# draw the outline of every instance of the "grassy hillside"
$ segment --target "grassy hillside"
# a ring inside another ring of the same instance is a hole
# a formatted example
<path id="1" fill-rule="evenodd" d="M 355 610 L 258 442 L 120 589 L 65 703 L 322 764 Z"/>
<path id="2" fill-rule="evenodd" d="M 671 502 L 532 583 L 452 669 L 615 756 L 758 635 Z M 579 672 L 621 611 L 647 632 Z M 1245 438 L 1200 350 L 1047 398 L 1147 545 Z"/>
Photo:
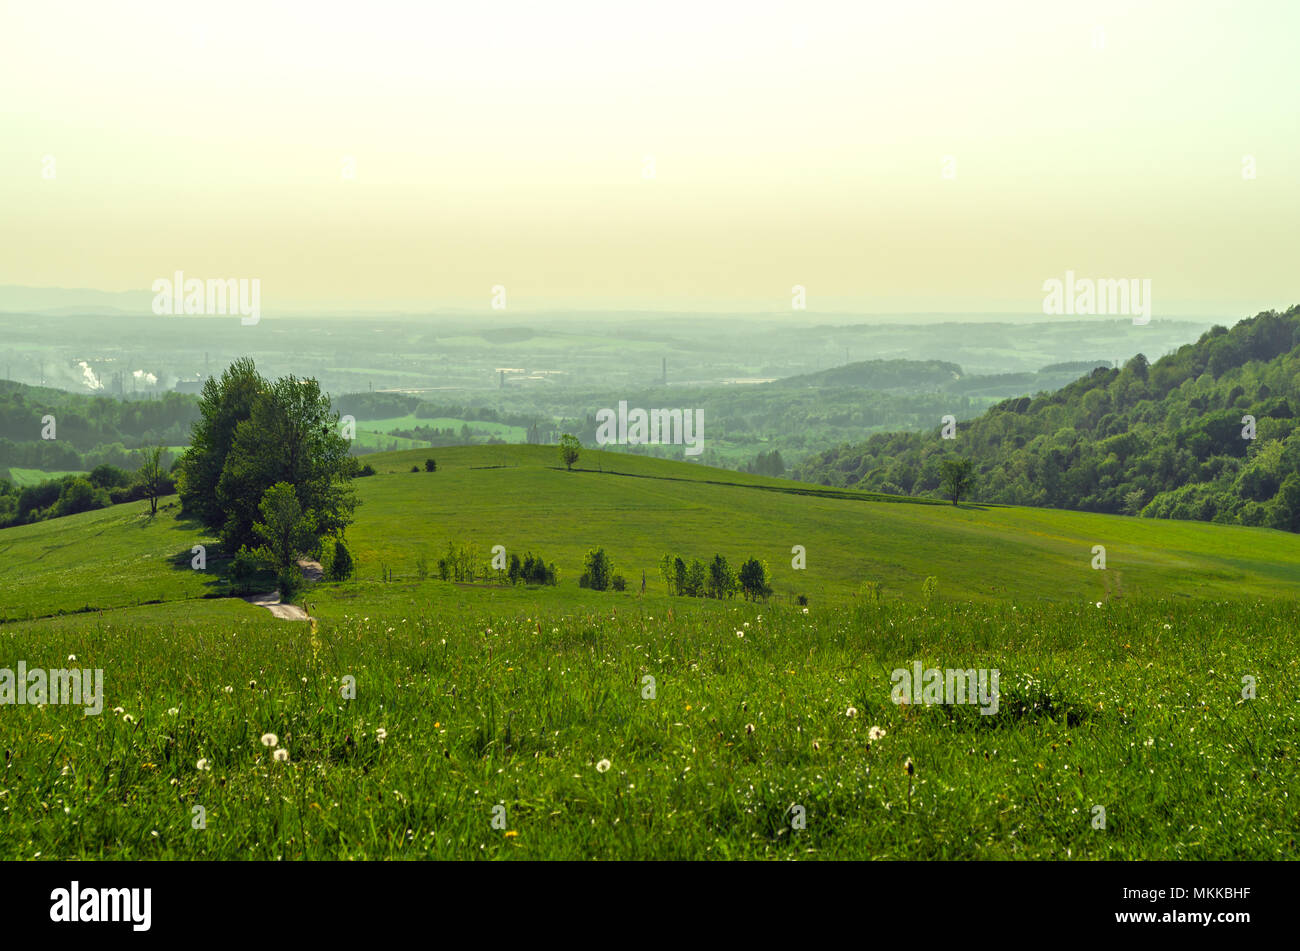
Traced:
<path id="1" fill-rule="evenodd" d="M 768 561 L 777 594 L 826 598 L 847 597 L 866 580 L 880 581 L 887 596 L 918 596 L 923 579 L 934 575 L 944 596 L 1007 599 L 1101 600 L 1107 583 L 1129 595 L 1239 597 L 1300 593 L 1300 541 L 1285 532 L 1002 506 L 962 506 L 904 501 L 627 454 L 584 451 L 574 472 L 563 471 L 554 447 L 512 446 L 438 450 L 438 472 L 409 472 L 426 453 L 381 454 L 370 458 L 380 474 L 357 482 L 362 502 L 349 536 L 365 576 L 376 576 L 380 564 L 409 579 L 422 553 L 434 564 L 450 539 L 476 542 L 485 558 L 495 544 L 521 555 L 529 549 L 559 564 L 562 587 L 575 587 L 585 550 L 602 545 L 634 588 L 646 570 L 649 592 L 665 592 L 655 568 L 665 551 L 703 558 L 722 552 L 734 566 L 749 555 Z M 1106 546 L 1107 572 L 1091 569 L 1094 545 Z M 791 568 L 791 547 L 806 547 L 807 570 Z"/>
<path id="2" fill-rule="evenodd" d="M 1293 596 L 1300 592 L 1300 540 L 1281 531 L 1001 506 L 952 506 L 928 500 L 906 501 L 622 453 L 584 451 L 574 472 L 563 471 L 555 447 L 481 446 L 369 456 L 379 474 L 356 480 L 361 503 L 348 534 L 362 580 L 379 578 L 384 567 L 397 579 L 414 580 L 421 555 L 433 566 L 450 541 L 476 543 L 485 562 L 495 544 L 521 555 L 530 550 L 560 567 L 562 591 L 576 592 L 584 553 L 603 546 L 635 590 L 645 570 L 649 594 L 665 594 L 656 566 L 666 551 L 705 560 L 720 552 L 735 566 L 752 555 L 768 562 L 777 596 L 806 595 L 815 602 L 847 599 L 866 581 L 879 581 L 886 597 L 919 597 L 924 578 L 936 577 L 943 597 L 1006 600 L 1097 601 L 1119 592 L 1126 596 L 1223 598 Z M 215 544 L 199 525 L 180 518 L 173 500 L 151 521 L 143 501 L 0 531 L 0 620 L 200 597 L 221 592 L 214 557 L 206 574 L 190 570 L 190 546 Z M 1107 571 L 1091 569 L 1094 545 L 1106 546 Z M 807 549 L 807 569 L 791 568 L 793 545 Z M 429 455 L 437 456 L 438 472 L 425 473 L 422 464 Z"/>
<path id="3" fill-rule="evenodd" d="M 105 672 L 101 714 L 58 705 L 11 707 L 0 720 L 0 743 L 8 752 L 0 858 L 1216 858 L 1297 858 L 1288 790 L 1300 782 L 1292 709 L 1300 684 L 1297 647 L 1300 560 L 1295 537 L 1278 531 L 1026 509 L 905 502 L 636 456 L 584 451 L 576 472 L 560 470 L 553 446 L 439 449 L 437 473 L 409 472 L 427 451 L 376 456 L 379 474 L 356 481 L 363 502 L 350 533 L 361 576 L 305 591 L 310 622 L 282 621 L 238 599 L 203 598 L 220 589 L 215 576 L 189 570 L 189 547 L 203 536 L 170 505 L 149 520 L 143 502 L 0 531 L 0 614 L 14 619 L 101 606 L 106 609 L 0 624 L 0 668 L 80 666 Z M 668 598 L 652 573 L 647 596 L 579 590 L 575 579 L 588 546 L 603 545 L 630 579 L 670 548 L 688 555 L 768 558 L 778 594 L 808 593 L 810 605 Z M 558 589 L 416 580 L 415 557 L 435 557 L 450 538 L 542 553 L 563 572 Z M 915 665 L 999 670 L 998 709 L 893 703 L 891 671 Z M 849 597 L 865 578 L 884 582 L 886 601 Z M 1123 575 L 1124 599 L 1107 599 L 1100 578 Z M 807 546 L 808 570 L 790 570 L 789 545 Z M 1108 546 L 1108 571 L 1090 569 L 1092 544 Z M 921 595 L 923 577 L 939 578 L 938 598 Z M 288 758 L 274 760 L 265 733 Z"/>
<path id="4" fill-rule="evenodd" d="M 216 543 L 200 525 L 177 517 L 178 504 L 173 500 L 162 503 L 157 518 L 149 519 L 147 502 L 128 503 L 100 510 L 0 530 L 0 622 L 80 611 L 108 609 L 157 601 L 176 601 L 205 596 L 217 588 L 216 570 L 203 573 L 191 570 L 191 547 L 199 543 L 210 548 Z M 215 559 L 208 567 L 216 569 Z"/>

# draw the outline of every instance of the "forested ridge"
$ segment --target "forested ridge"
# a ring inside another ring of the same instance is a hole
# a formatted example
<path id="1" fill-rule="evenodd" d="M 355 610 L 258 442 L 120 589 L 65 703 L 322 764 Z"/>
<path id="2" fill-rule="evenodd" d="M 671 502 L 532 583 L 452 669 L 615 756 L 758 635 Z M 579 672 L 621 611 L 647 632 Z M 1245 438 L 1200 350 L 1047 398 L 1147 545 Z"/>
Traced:
<path id="1" fill-rule="evenodd" d="M 976 470 L 971 500 L 1266 526 L 1300 532 L 1300 308 L 1281 313 L 1268 311 L 1228 328 L 1216 325 L 1198 340 L 1150 364 L 1142 353 L 1115 369 L 1099 368 L 1054 393 L 1003 400 L 975 419 L 959 423 L 954 439 L 942 439 L 940 427 L 924 432 L 876 434 L 857 444 L 846 444 L 810 457 L 791 474 L 805 481 L 910 495 L 939 495 L 941 459 L 958 455 L 972 459 Z"/>

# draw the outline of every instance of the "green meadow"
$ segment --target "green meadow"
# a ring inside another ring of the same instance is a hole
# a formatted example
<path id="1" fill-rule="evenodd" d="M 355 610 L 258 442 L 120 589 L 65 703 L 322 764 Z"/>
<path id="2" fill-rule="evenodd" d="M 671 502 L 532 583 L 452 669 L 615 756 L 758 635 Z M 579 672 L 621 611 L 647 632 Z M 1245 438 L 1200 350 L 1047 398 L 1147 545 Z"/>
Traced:
<path id="1" fill-rule="evenodd" d="M 7 770 L 0 786 L 0 854 L 5 858 L 989 858 L 994 859 L 1297 858 L 1292 793 L 1299 783 L 1295 702 L 1300 693 L 1300 552 L 1296 537 L 1279 531 L 1010 507 L 936 504 L 830 489 L 634 455 L 585 451 L 570 473 L 551 446 L 439 448 L 437 473 L 423 472 L 424 450 L 367 457 L 379 472 L 355 482 L 361 501 L 348 534 L 359 572 L 350 582 L 314 584 L 298 598 L 312 620 L 288 622 L 224 593 L 220 559 L 192 571 L 190 546 L 215 544 L 168 501 L 153 520 L 142 502 L 0 531 L 0 667 L 103 669 L 102 713 L 56 704 L 0 707 Z M 656 564 L 669 551 L 688 557 L 767 560 L 775 593 L 766 603 L 667 597 Z M 450 583 L 419 575 L 452 541 L 540 554 L 560 568 L 558 587 Z M 891 671 L 922 666 L 1000 671 L 997 712 L 975 706 L 892 702 Z M 578 588 L 584 552 L 603 546 L 630 584 L 621 594 Z M 1107 569 L 1093 570 L 1093 545 L 1106 546 Z M 807 568 L 791 567 L 793 545 L 806 548 Z"/>

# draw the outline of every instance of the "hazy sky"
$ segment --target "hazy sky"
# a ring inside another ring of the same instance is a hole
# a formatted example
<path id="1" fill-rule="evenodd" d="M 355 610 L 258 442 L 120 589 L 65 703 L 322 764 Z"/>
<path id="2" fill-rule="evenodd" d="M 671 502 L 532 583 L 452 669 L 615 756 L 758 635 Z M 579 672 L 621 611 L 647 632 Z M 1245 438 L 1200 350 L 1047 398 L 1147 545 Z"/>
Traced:
<path id="1" fill-rule="evenodd" d="M 323 2 L 119 3 L 0 0 L 0 284 L 137 289 L 181 269 L 190 277 L 260 278 L 263 312 L 292 304 L 488 307 L 493 285 L 506 285 L 508 308 L 790 309 L 792 285 L 805 285 L 809 310 L 1041 311 L 1043 282 L 1073 269 L 1081 277 L 1151 279 L 1154 314 L 1244 314 L 1300 302 L 1300 86 L 1294 76 L 1300 2 L 859 2 L 443 3 Z M 1242 178 L 1245 155 L 1254 156 L 1256 178 Z"/>

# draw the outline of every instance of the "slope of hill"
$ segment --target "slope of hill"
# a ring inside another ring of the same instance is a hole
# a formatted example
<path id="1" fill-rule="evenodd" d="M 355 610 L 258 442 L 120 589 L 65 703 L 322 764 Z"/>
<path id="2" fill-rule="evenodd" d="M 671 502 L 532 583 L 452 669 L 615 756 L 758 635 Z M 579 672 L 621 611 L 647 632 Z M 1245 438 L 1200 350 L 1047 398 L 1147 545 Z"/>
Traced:
<path id="1" fill-rule="evenodd" d="M 1230 330 L 1217 326 L 1192 343 L 1150 365 L 1141 353 L 1119 369 L 1100 369 L 1053 394 L 1006 400 L 958 428 L 955 439 L 943 440 L 939 431 L 874 435 L 861 444 L 841 446 L 807 459 L 794 475 L 821 484 L 917 495 L 938 495 L 941 458 L 956 453 L 973 458 L 977 471 L 973 497 L 981 501 L 1266 526 L 1297 532 L 1300 523 L 1300 306 L 1282 314 L 1268 312 L 1240 322 Z"/>
<path id="2" fill-rule="evenodd" d="M 808 596 L 815 604 L 847 599 L 866 581 L 879 581 L 886 597 L 919 598 L 925 578 L 936 577 L 942 596 L 995 600 L 1099 601 L 1116 596 L 1246 597 L 1300 594 L 1300 549 L 1291 535 L 1266 529 L 1169 522 L 1019 507 L 946 505 L 829 488 L 627 454 L 584 451 L 574 471 L 564 471 L 554 447 L 482 446 L 436 450 L 437 472 L 422 471 L 429 450 L 374 455 L 378 475 L 356 480 L 361 503 L 348 533 L 361 583 L 383 577 L 416 581 L 422 561 L 429 573 L 450 542 L 475 544 L 485 564 L 495 544 L 521 556 L 530 551 L 556 563 L 565 597 L 577 595 L 584 554 L 602 546 L 628 581 L 630 597 L 646 573 L 648 594 L 665 593 L 656 568 L 665 552 L 705 560 L 720 552 L 736 567 L 751 555 L 767 562 L 778 597 Z M 196 524 L 179 518 L 173 502 L 149 520 L 145 503 L 130 504 L 0 531 L 0 619 L 16 620 L 70 612 L 191 599 L 222 593 L 214 549 L 206 572 L 191 570 L 191 546 L 214 544 Z M 1095 545 L 1106 547 L 1107 570 L 1091 569 Z M 792 547 L 806 548 L 807 568 L 792 568 Z"/>

